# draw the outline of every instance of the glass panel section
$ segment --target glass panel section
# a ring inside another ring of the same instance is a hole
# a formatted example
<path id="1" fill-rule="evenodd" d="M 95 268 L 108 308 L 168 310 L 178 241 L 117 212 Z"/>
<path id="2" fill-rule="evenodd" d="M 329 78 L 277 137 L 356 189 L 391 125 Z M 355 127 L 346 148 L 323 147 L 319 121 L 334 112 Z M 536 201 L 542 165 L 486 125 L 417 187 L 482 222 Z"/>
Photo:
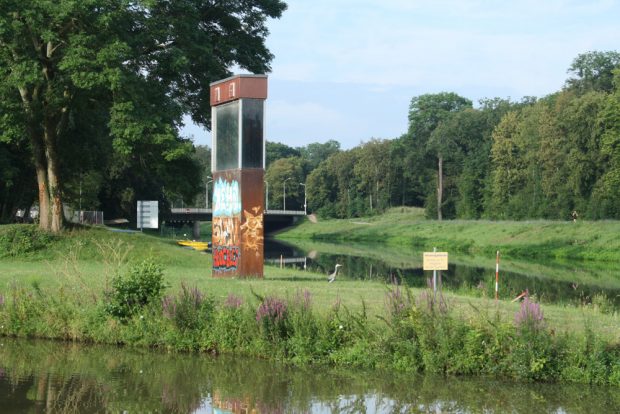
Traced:
<path id="1" fill-rule="evenodd" d="M 242 167 L 247 168 L 263 168 L 263 114 L 264 100 L 260 99 L 243 99 L 242 130 L 242 138 L 243 142 L 242 151 Z"/>
<path id="2" fill-rule="evenodd" d="M 239 167 L 238 156 L 238 149 L 239 141 L 238 137 L 239 131 L 239 101 L 235 101 L 230 103 L 221 105 L 216 107 L 216 171 L 231 169 L 235 169 Z"/>

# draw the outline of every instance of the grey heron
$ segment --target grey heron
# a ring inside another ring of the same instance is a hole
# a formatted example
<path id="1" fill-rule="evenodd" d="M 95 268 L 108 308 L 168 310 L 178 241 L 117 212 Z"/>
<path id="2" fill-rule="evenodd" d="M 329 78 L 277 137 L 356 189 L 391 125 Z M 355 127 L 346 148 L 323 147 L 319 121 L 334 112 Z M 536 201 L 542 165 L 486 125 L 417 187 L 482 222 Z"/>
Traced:
<path id="1" fill-rule="evenodd" d="M 343 266 L 340 264 L 336 264 L 335 267 L 334 272 L 329 275 L 328 282 L 330 283 L 334 281 L 338 273 L 339 267 Z"/>

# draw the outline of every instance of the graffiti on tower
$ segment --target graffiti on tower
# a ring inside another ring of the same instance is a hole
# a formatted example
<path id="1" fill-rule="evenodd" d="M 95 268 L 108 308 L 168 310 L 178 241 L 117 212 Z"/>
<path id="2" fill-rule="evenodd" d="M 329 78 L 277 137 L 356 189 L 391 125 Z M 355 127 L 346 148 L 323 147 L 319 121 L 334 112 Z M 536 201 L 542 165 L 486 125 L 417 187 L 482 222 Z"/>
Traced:
<path id="1" fill-rule="evenodd" d="M 252 208 L 252 212 L 244 211 L 245 222 L 241 226 L 243 245 L 244 250 L 251 251 L 258 257 L 261 253 L 263 244 L 263 221 L 262 206 L 257 206 Z"/>
<path id="2" fill-rule="evenodd" d="M 213 268 L 220 271 L 233 271 L 238 268 L 241 255 L 239 244 L 239 234 L 241 219 L 241 200 L 240 187 L 238 181 L 234 180 L 228 180 L 220 176 L 214 183 L 213 202 Z"/>

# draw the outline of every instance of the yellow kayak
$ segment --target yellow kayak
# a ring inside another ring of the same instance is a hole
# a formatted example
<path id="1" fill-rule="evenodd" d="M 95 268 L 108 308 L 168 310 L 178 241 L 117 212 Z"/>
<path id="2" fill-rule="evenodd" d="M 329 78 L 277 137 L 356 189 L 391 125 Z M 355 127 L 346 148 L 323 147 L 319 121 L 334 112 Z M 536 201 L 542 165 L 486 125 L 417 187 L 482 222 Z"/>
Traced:
<path id="1" fill-rule="evenodd" d="M 210 246 L 209 242 L 196 241 L 186 240 L 179 240 L 178 239 L 177 244 L 186 247 L 190 247 L 194 249 L 199 251 L 203 251 L 207 250 Z"/>

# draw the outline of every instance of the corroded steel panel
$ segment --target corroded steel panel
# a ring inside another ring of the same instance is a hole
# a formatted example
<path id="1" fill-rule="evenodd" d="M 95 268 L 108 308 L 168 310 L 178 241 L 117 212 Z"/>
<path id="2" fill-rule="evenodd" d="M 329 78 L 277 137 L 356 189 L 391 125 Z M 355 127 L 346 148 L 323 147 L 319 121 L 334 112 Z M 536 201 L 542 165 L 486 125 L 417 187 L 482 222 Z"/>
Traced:
<path id="1" fill-rule="evenodd" d="M 246 168 L 241 170 L 242 215 L 240 230 L 241 244 L 241 267 L 243 276 L 256 277 L 263 277 L 264 247 L 264 186 L 263 184 L 264 172 L 262 168 L 256 168 L 250 169 Z"/>
<path id="2" fill-rule="evenodd" d="M 214 173 L 212 237 L 213 267 L 212 271 L 214 277 L 263 277 L 264 239 L 264 205 L 263 182 L 264 171 L 260 169 L 233 169 Z"/>

